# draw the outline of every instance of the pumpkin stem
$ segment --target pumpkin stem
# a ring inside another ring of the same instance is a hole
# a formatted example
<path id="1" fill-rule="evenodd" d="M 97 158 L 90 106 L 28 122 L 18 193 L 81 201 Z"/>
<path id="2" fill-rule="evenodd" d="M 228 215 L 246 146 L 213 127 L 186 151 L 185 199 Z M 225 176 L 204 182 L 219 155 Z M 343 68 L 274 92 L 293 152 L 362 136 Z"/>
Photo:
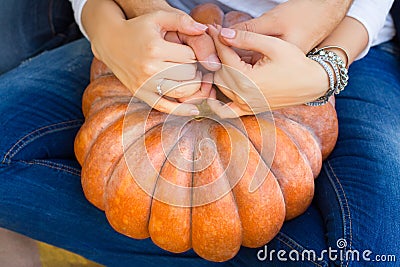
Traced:
<path id="1" fill-rule="evenodd" d="M 196 105 L 200 113 L 200 114 L 194 117 L 195 120 L 200 121 L 215 114 L 208 105 L 207 100 L 203 100 L 200 104 Z"/>

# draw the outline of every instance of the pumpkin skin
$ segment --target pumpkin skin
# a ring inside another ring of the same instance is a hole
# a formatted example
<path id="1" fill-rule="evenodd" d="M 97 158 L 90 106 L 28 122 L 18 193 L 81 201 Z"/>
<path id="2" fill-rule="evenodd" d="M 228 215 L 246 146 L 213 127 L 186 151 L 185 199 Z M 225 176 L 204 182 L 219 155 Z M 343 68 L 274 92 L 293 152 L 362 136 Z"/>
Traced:
<path id="1" fill-rule="evenodd" d="M 336 142 L 338 131 L 337 119 L 333 100 L 321 107 L 295 106 L 273 111 L 273 116 L 247 116 L 236 119 L 220 120 L 209 118 L 198 120 L 191 118 L 178 118 L 153 110 L 146 104 L 132 97 L 131 93 L 102 62 L 94 58 L 91 71 L 91 83 L 85 91 L 81 105 L 86 120 L 75 139 L 75 154 L 82 167 L 82 185 L 86 198 L 94 205 L 105 212 L 108 220 L 116 231 L 136 239 L 151 238 L 156 245 L 168 251 L 179 253 L 193 248 L 196 253 L 207 260 L 219 262 L 229 260 L 237 254 L 241 245 L 253 248 L 265 245 L 278 233 L 284 221 L 302 214 L 310 204 L 314 193 L 314 180 L 320 172 L 322 162 L 332 150 Z M 226 26 L 249 19 L 248 15 L 235 12 L 226 17 L 218 7 L 212 4 L 197 6 L 190 15 L 202 23 L 217 22 Z M 254 181 L 260 181 L 254 191 L 248 190 Z M 178 191 L 171 191 L 170 184 L 182 187 L 186 190 L 173 187 Z M 205 144 L 203 140 L 211 140 L 214 146 Z M 216 191 L 221 190 L 215 198 L 210 197 Z M 214 183 L 215 187 L 206 187 Z"/>

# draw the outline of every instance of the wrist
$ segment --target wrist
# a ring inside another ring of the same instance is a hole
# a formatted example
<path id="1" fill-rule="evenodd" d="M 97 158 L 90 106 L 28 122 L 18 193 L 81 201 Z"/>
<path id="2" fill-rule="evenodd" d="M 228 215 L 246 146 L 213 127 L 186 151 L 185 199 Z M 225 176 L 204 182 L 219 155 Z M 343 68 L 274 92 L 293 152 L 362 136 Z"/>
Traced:
<path id="1" fill-rule="evenodd" d="M 85 29 L 90 39 L 92 46 L 92 50 L 95 56 L 101 59 L 98 49 L 103 46 L 104 40 L 114 40 L 113 34 L 119 29 L 119 26 L 123 24 L 124 21 L 126 21 L 123 13 L 121 9 L 113 1 L 107 0 L 88 0 L 82 11 L 82 22 Z"/>
<path id="2" fill-rule="evenodd" d="M 310 75 L 315 89 L 314 93 L 316 93 L 311 97 L 310 101 L 314 100 L 315 99 L 324 95 L 330 87 L 330 80 L 329 76 L 327 72 L 321 65 L 321 64 L 311 59 L 309 59 L 311 67 L 311 70 Z"/>
<path id="3" fill-rule="evenodd" d="M 125 19 L 122 10 L 111 0 L 88 0 L 82 10 L 81 18 L 82 24 L 90 39 L 91 40 L 99 34 L 103 29 L 105 27 L 111 23 L 116 22 L 114 21 Z"/>
<path id="4" fill-rule="evenodd" d="M 318 48 L 315 49 L 307 55 L 308 58 L 320 64 L 327 74 L 329 79 L 329 88 L 324 95 L 311 102 L 306 103 L 307 105 L 314 106 L 319 106 L 324 104 L 328 102 L 329 98 L 334 94 L 339 94 L 347 86 L 348 82 L 348 71 L 346 67 L 345 61 L 337 54 L 332 49 L 337 49 L 342 51 L 348 62 L 348 56 L 347 52 L 343 48 L 336 46 L 326 46 L 328 47 Z"/>
<path id="5" fill-rule="evenodd" d="M 176 9 L 172 7 L 164 0 L 154 0 L 150 1 L 146 0 L 114 0 L 120 7 L 123 11 L 127 19 L 135 18 L 136 17 L 161 10 L 166 11 L 175 11 Z"/>

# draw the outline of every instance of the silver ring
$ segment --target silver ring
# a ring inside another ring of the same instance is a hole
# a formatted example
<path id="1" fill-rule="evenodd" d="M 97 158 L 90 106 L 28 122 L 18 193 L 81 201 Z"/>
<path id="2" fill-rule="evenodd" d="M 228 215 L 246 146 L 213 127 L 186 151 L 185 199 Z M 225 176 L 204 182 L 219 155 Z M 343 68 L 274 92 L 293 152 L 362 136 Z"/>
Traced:
<path id="1" fill-rule="evenodd" d="M 159 96 L 163 96 L 163 91 L 162 93 L 161 87 L 164 81 L 164 80 L 163 78 L 157 86 L 156 89 Z"/>

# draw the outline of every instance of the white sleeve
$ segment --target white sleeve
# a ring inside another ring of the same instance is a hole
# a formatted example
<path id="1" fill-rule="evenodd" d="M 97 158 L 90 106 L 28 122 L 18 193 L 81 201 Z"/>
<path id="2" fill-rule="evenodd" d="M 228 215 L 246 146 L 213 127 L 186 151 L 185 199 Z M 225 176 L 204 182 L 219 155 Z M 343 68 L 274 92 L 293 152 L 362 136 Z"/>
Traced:
<path id="1" fill-rule="evenodd" d="M 82 24 L 81 18 L 82 10 L 87 1 L 88 0 L 68 0 L 72 3 L 72 7 L 74 11 L 74 17 L 77 24 L 78 24 L 81 31 L 86 38 L 89 39 L 86 33 Z"/>
<path id="2" fill-rule="evenodd" d="M 384 25 L 389 12 L 394 0 L 354 0 L 352 5 L 350 9 L 347 14 L 347 16 L 351 17 L 361 22 L 364 26 L 368 32 L 369 38 L 368 44 L 366 48 L 356 59 L 359 59 L 365 56 L 368 52 L 374 41 L 378 36 Z"/>

